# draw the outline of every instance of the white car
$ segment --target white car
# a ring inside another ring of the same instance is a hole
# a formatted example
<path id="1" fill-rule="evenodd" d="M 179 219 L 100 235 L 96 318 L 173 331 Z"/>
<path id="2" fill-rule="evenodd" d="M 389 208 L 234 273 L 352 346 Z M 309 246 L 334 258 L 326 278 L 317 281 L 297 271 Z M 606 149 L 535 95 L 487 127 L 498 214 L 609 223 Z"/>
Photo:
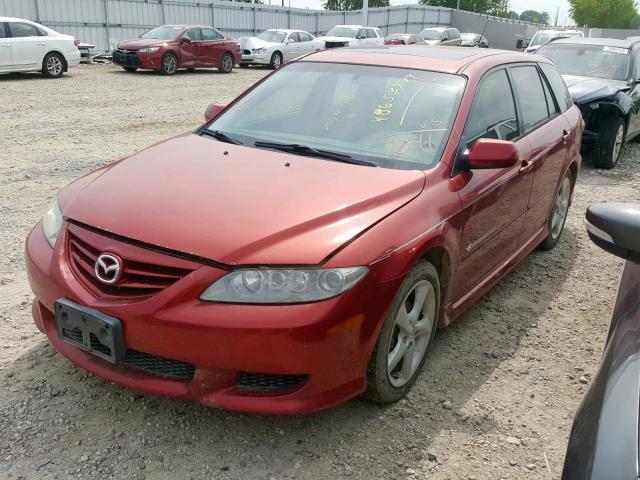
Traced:
<path id="1" fill-rule="evenodd" d="M 28 20 L 6 17 L 0 17 L 0 73 L 41 71 L 44 77 L 55 78 L 60 77 L 67 69 L 80 63 L 80 53 L 77 47 L 79 43 L 74 37 L 62 34 L 42 25 Z"/>
<path id="2" fill-rule="evenodd" d="M 536 32 L 528 46 L 526 46 L 525 53 L 535 53 L 542 45 L 546 44 L 555 39 L 560 38 L 568 38 L 575 37 L 584 38 L 584 32 L 577 30 L 541 30 Z"/>
<path id="3" fill-rule="evenodd" d="M 324 41 L 326 48 L 346 47 L 379 46 L 384 46 L 384 37 L 378 28 L 358 25 L 336 25 L 324 36 L 318 38 Z"/>
<path id="4" fill-rule="evenodd" d="M 245 67 L 251 65 L 267 65 L 273 69 L 277 69 L 283 64 L 305 54 L 324 49 L 324 43 L 306 31 L 282 29 L 268 29 L 256 37 L 241 37 L 239 40 L 242 52 L 240 66 Z"/>

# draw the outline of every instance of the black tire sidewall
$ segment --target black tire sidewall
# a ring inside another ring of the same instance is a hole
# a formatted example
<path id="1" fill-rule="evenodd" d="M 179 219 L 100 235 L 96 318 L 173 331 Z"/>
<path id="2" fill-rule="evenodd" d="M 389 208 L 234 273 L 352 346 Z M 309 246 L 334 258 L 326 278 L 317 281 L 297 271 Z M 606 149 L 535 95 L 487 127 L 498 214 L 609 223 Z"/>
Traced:
<path id="1" fill-rule="evenodd" d="M 389 403 L 394 402 L 404 397 L 414 384 L 426 360 L 435 335 L 439 319 L 441 297 L 440 282 L 437 270 L 431 263 L 421 259 L 406 276 L 398 290 L 388 310 L 369 364 L 367 375 L 368 388 L 364 396 L 379 403 Z M 388 347 L 394 327 L 396 314 L 401 305 L 404 298 L 417 283 L 423 280 L 428 280 L 432 285 L 436 295 L 436 316 L 433 329 L 423 357 L 419 366 L 410 381 L 401 387 L 394 387 L 389 380 L 387 370 Z"/>
<path id="2" fill-rule="evenodd" d="M 594 156 L 593 158 L 594 166 L 598 168 L 610 169 L 614 167 L 620 157 L 613 159 L 613 152 L 615 147 L 616 135 L 621 125 L 624 130 L 624 122 L 622 117 L 616 116 L 610 121 L 603 122 L 603 126 L 600 130 L 599 135 L 600 135 L 596 142 Z M 623 146 L 625 141 L 624 132 L 623 131 Z"/>
<path id="3" fill-rule="evenodd" d="M 63 57 L 57 53 L 53 52 L 46 55 L 43 60 L 42 71 L 43 76 L 47 78 L 60 78 L 64 73 L 64 68 L 65 62 Z M 48 70 L 47 66 L 48 60 L 52 57 L 57 57 L 60 61 L 62 65 L 61 72 L 57 75 L 52 75 Z"/>

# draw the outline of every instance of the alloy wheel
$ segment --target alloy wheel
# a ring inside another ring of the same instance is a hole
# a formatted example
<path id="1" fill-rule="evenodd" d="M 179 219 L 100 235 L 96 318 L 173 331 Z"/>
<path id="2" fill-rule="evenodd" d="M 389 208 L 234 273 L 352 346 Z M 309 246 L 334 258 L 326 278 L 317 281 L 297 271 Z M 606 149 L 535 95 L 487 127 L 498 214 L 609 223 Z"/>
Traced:
<path id="1" fill-rule="evenodd" d="M 229 72 L 232 70 L 233 66 L 233 60 L 231 56 L 227 55 L 223 58 L 223 69 L 225 72 Z"/>
<path id="2" fill-rule="evenodd" d="M 276 54 L 275 53 L 273 60 L 273 65 L 275 69 L 278 69 L 281 65 L 281 60 L 280 55 Z"/>
<path id="3" fill-rule="evenodd" d="M 557 239 L 562 231 L 568 211 L 571 192 L 571 183 L 570 179 L 567 175 L 563 180 L 555 201 L 552 213 L 551 222 L 551 233 L 553 240 Z"/>
<path id="4" fill-rule="evenodd" d="M 169 74 L 174 74 L 177 68 L 177 62 L 176 58 L 172 55 L 167 55 L 164 59 L 164 64 L 165 72 Z"/>
<path id="5" fill-rule="evenodd" d="M 58 56 L 52 55 L 47 61 L 47 69 L 48 73 L 52 76 L 59 76 L 62 71 L 63 67 L 62 62 Z"/>
<path id="6" fill-rule="evenodd" d="M 616 136 L 614 144 L 612 160 L 614 164 L 617 162 L 623 144 L 624 134 L 624 125 L 621 123 L 616 134 Z"/>
<path id="7" fill-rule="evenodd" d="M 391 384 L 397 388 L 401 388 L 411 380 L 420 365 L 425 354 L 435 325 L 436 307 L 436 294 L 432 284 L 426 280 L 422 280 L 415 285 L 405 297 L 399 308 L 395 318 L 395 322 L 388 349 L 387 360 L 387 373 Z"/>

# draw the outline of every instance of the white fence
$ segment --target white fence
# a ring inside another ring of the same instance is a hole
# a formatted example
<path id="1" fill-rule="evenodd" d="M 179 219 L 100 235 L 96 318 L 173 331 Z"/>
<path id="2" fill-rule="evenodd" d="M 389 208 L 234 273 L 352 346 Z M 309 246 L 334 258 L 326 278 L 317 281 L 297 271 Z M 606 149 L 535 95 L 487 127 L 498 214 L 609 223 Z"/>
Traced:
<path id="1" fill-rule="evenodd" d="M 10 16 L 34 20 L 58 31 L 72 35 L 84 42 L 95 44 L 99 51 L 113 50 L 119 41 L 137 36 L 149 29 L 161 24 L 206 24 L 215 26 L 235 37 L 254 35 L 268 28 L 298 28 L 317 34 L 327 31 L 337 24 L 360 24 L 362 20 L 362 11 L 333 11 L 302 9 L 218 0 L 0 0 L 0 16 Z M 383 33 L 406 32 L 416 32 L 429 25 L 451 25 L 452 9 L 415 5 L 369 9 L 369 25 L 382 27 Z"/>

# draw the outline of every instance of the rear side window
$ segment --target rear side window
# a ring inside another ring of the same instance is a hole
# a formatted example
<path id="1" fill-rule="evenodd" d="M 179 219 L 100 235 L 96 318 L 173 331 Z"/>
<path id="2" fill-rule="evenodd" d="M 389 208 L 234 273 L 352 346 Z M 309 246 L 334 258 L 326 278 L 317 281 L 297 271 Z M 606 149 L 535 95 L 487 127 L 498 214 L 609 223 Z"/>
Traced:
<path id="1" fill-rule="evenodd" d="M 504 140 L 513 140 L 520 136 L 515 104 L 510 83 L 506 71 L 502 69 L 488 74 L 481 82 L 475 96 L 463 134 L 468 149 L 478 138 L 490 138 Z"/>
<path id="2" fill-rule="evenodd" d="M 540 63 L 539 65 L 544 75 L 548 81 L 560 107 L 561 112 L 564 112 L 573 106 L 573 101 L 561 76 L 557 69 L 554 65 L 546 63 Z"/>
<path id="3" fill-rule="evenodd" d="M 220 40 L 224 38 L 221 34 L 214 29 L 210 28 L 202 28 L 201 31 L 202 36 L 202 40 L 208 41 L 213 40 Z"/>
<path id="4" fill-rule="evenodd" d="M 542 83 L 546 99 L 547 104 L 548 116 L 551 117 L 557 114 L 558 112 L 554 102 L 553 96 L 545 80 L 542 78 Z"/>
<path id="5" fill-rule="evenodd" d="M 520 105 L 521 112 L 524 130 L 527 133 L 546 120 L 549 116 L 546 99 L 542 83 L 536 67 L 532 65 L 524 66 L 512 67 L 511 72 L 517 97 Z"/>
<path id="6" fill-rule="evenodd" d="M 10 22 L 9 25 L 12 37 L 18 38 L 23 37 L 30 37 L 41 36 L 40 30 L 34 26 L 30 24 L 23 23 L 17 22 Z"/>
<path id="7" fill-rule="evenodd" d="M 460 34 L 458 30 L 456 29 L 452 29 L 450 30 L 449 31 L 449 38 L 452 39 L 456 39 L 460 38 Z"/>
<path id="8" fill-rule="evenodd" d="M 301 42 L 305 42 L 312 41 L 313 39 L 310 34 L 303 32 L 299 32 L 298 34 Z"/>
<path id="9" fill-rule="evenodd" d="M 7 38 L 8 36 L 5 30 L 5 24 L 4 22 L 0 22 L 0 38 Z"/>
<path id="10" fill-rule="evenodd" d="M 301 40 L 299 40 L 299 36 L 297 32 L 295 32 L 290 34 L 289 33 L 288 41 L 291 43 L 297 43 Z"/>

